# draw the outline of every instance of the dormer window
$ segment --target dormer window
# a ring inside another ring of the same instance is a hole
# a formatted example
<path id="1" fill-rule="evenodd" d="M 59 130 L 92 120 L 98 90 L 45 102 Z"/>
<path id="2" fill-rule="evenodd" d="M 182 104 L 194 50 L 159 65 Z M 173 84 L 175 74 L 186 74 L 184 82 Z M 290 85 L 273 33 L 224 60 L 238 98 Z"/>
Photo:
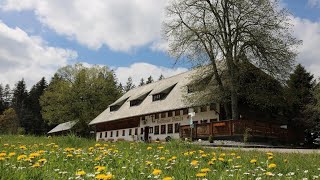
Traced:
<path id="1" fill-rule="evenodd" d="M 178 83 L 174 83 L 172 84 L 160 86 L 161 87 L 157 89 L 152 92 L 153 100 L 153 101 L 157 101 L 165 99 L 167 96 L 175 86 Z"/>
<path id="2" fill-rule="evenodd" d="M 131 98 L 130 99 L 130 107 L 133 106 L 137 106 L 141 104 L 144 99 L 148 96 L 151 91 L 149 91 L 139 94 L 138 95 Z"/>
<path id="3" fill-rule="evenodd" d="M 130 101 L 130 106 L 139 106 L 137 105 L 141 104 L 142 101 L 138 99 L 136 100 L 134 100 Z"/>
<path id="4" fill-rule="evenodd" d="M 161 93 L 153 95 L 153 101 L 156 101 L 165 99 L 165 98 L 167 94 Z"/>
<path id="5" fill-rule="evenodd" d="M 117 100 L 117 101 L 110 105 L 110 112 L 115 111 L 116 111 L 126 102 L 129 97 L 124 97 L 123 99 L 123 97 Z"/>

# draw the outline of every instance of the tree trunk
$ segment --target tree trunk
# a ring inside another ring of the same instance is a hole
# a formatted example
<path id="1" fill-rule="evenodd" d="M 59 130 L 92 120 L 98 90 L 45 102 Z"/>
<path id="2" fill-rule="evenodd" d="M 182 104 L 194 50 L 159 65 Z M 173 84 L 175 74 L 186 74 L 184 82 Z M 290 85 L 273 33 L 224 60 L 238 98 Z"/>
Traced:
<path id="1" fill-rule="evenodd" d="M 231 110 L 229 105 L 230 104 L 226 102 L 224 103 L 223 104 L 226 117 L 227 121 L 228 120 L 232 118 L 231 114 L 232 116 Z"/>
<path id="2" fill-rule="evenodd" d="M 227 55 L 226 59 L 228 68 L 229 74 L 231 81 L 230 91 L 231 93 L 231 100 L 232 118 L 234 120 L 238 120 L 239 118 L 239 110 L 238 103 L 239 99 L 238 98 L 239 80 L 239 73 L 237 68 L 233 61 L 232 55 L 230 54 L 233 54 L 229 52 Z"/>

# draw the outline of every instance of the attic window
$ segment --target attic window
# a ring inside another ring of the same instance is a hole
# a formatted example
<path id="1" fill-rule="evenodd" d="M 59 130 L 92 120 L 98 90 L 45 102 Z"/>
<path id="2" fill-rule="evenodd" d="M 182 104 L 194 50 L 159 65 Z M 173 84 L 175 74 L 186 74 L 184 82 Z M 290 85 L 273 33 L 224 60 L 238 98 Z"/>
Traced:
<path id="1" fill-rule="evenodd" d="M 141 104 L 142 101 L 138 99 L 136 100 L 134 100 L 130 101 L 130 106 L 139 106 L 137 105 Z"/>
<path id="2" fill-rule="evenodd" d="M 153 95 L 153 101 L 156 101 L 165 99 L 165 98 L 167 95 L 168 94 L 161 93 Z"/>
<path id="3" fill-rule="evenodd" d="M 148 96 L 151 91 L 147 91 L 149 92 L 146 92 L 139 94 L 138 95 L 131 98 L 130 99 L 130 107 L 133 106 L 137 106 L 141 104 L 144 99 Z"/>
<path id="4" fill-rule="evenodd" d="M 110 106 L 110 112 L 115 111 L 116 111 L 126 102 L 129 97 L 125 98 L 121 98 L 112 104 Z"/>
<path id="5" fill-rule="evenodd" d="M 167 96 L 175 86 L 178 83 L 173 83 L 175 84 L 171 84 L 169 85 L 163 86 L 153 91 L 152 96 L 153 94 L 153 101 L 157 101 L 165 99 Z"/>

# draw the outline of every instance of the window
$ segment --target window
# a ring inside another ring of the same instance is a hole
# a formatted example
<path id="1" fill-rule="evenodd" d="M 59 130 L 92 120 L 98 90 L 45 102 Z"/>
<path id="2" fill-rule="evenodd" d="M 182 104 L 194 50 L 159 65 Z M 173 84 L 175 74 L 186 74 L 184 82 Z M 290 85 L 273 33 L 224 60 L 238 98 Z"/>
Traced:
<path id="1" fill-rule="evenodd" d="M 145 120 L 145 116 L 141 116 L 143 117 L 140 119 Z"/>
<path id="2" fill-rule="evenodd" d="M 110 132 L 110 137 L 113 137 L 113 131 Z"/>
<path id="3" fill-rule="evenodd" d="M 193 121 L 193 124 L 198 124 L 198 121 Z"/>
<path id="4" fill-rule="evenodd" d="M 173 133 L 173 124 L 168 124 L 168 133 Z"/>
<path id="5" fill-rule="evenodd" d="M 129 129 L 129 135 L 132 135 L 132 129 Z"/>
<path id="6" fill-rule="evenodd" d="M 175 112 L 175 116 L 180 116 L 180 110 L 176 110 Z"/>
<path id="7" fill-rule="evenodd" d="M 119 135 L 119 131 L 116 131 L 116 137 L 120 136 Z"/>
<path id="8" fill-rule="evenodd" d="M 215 103 L 211 103 L 210 105 L 210 109 L 212 112 L 212 110 L 216 111 L 216 104 Z"/>
<path id="9" fill-rule="evenodd" d="M 113 112 L 111 111 L 116 111 L 121 107 L 118 105 L 113 105 L 115 106 L 110 106 L 110 111 Z"/>
<path id="10" fill-rule="evenodd" d="M 175 123 L 175 133 L 179 133 L 180 123 Z"/>
<path id="11" fill-rule="evenodd" d="M 102 131 L 100 134 L 100 138 L 102 138 Z"/>
<path id="12" fill-rule="evenodd" d="M 173 115 L 172 111 L 169 111 L 168 113 L 168 117 L 172 117 Z"/>
<path id="13" fill-rule="evenodd" d="M 125 130 L 122 131 L 122 136 L 125 136 Z"/>
<path id="14" fill-rule="evenodd" d="M 194 107 L 194 112 L 197 113 L 198 113 L 198 107 Z"/>
<path id="15" fill-rule="evenodd" d="M 207 110 L 207 106 L 202 106 L 200 110 L 202 112 L 206 112 Z"/>
<path id="16" fill-rule="evenodd" d="M 140 134 L 143 134 L 143 130 L 145 129 L 141 128 L 141 130 Z"/>
<path id="17" fill-rule="evenodd" d="M 138 130 L 139 129 L 135 128 L 135 135 L 138 135 Z"/>
<path id="18" fill-rule="evenodd" d="M 130 101 L 130 108 L 132 106 L 136 106 L 140 105 L 142 101 L 139 99 L 134 100 Z"/>
<path id="19" fill-rule="evenodd" d="M 156 113 L 155 115 L 155 119 L 159 119 L 159 113 Z"/>
<path id="20" fill-rule="evenodd" d="M 187 115 L 188 113 L 188 109 L 183 109 L 183 115 Z"/>
<path id="21" fill-rule="evenodd" d="M 153 95 L 153 101 L 158 101 L 164 99 L 164 95 L 161 93 Z"/>
<path id="22" fill-rule="evenodd" d="M 155 128 L 154 134 L 159 134 L 159 126 L 155 126 L 154 128 Z"/>
<path id="23" fill-rule="evenodd" d="M 149 133 L 153 133 L 153 127 L 149 127 Z"/>
<path id="24" fill-rule="evenodd" d="M 166 118 L 166 113 L 164 112 L 162 113 L 161 114 L 161 118 Z"/>
<path id="25" fill-rule="evenodd" d="M 210 119 L 210 122 L 216 122 L 218 120 L 216 119 Z"/>
<path id="26" fill-rule="evenodd" d="M 161 125 L 161 134 L 166 134 L 166 125 Z"/>
<path id="27" fill-rule="evenodd" d="M 107 137 L 107 132 L 105 132 L 105 137 Z"/>
<path id="28" fill-rule="evenodd" d="M 208 120 L 201 120 L 201 123 L 204 124 L 208 122 Z"/>

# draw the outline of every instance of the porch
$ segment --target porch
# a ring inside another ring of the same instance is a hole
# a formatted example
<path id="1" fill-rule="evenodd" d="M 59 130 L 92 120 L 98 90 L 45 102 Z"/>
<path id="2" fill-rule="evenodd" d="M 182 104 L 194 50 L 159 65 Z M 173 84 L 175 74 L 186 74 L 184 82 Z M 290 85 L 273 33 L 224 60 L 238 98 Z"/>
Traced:
<path id="1" fill-rule="evenodd" d="M 288 129 L 284 129 L 280 127 L 283 124 L 277 124 L 273 122 L 262 122 L 250 120 L 224 120 L 222 121 L 199 124 L 194 124 L 194 128 L 192 130 L 192 139 L 207 139 L 210 135 L 214 136 L 214 139 L 224 139 L 243 140 L 244 134 L 247 134 L 249 138 L 256 140 L 259 139 L 276 139 L 280 141 L 288 141 Z M 190 125 L 180 126 L 180 138 L 191 138 L 191 132 Z"/>

